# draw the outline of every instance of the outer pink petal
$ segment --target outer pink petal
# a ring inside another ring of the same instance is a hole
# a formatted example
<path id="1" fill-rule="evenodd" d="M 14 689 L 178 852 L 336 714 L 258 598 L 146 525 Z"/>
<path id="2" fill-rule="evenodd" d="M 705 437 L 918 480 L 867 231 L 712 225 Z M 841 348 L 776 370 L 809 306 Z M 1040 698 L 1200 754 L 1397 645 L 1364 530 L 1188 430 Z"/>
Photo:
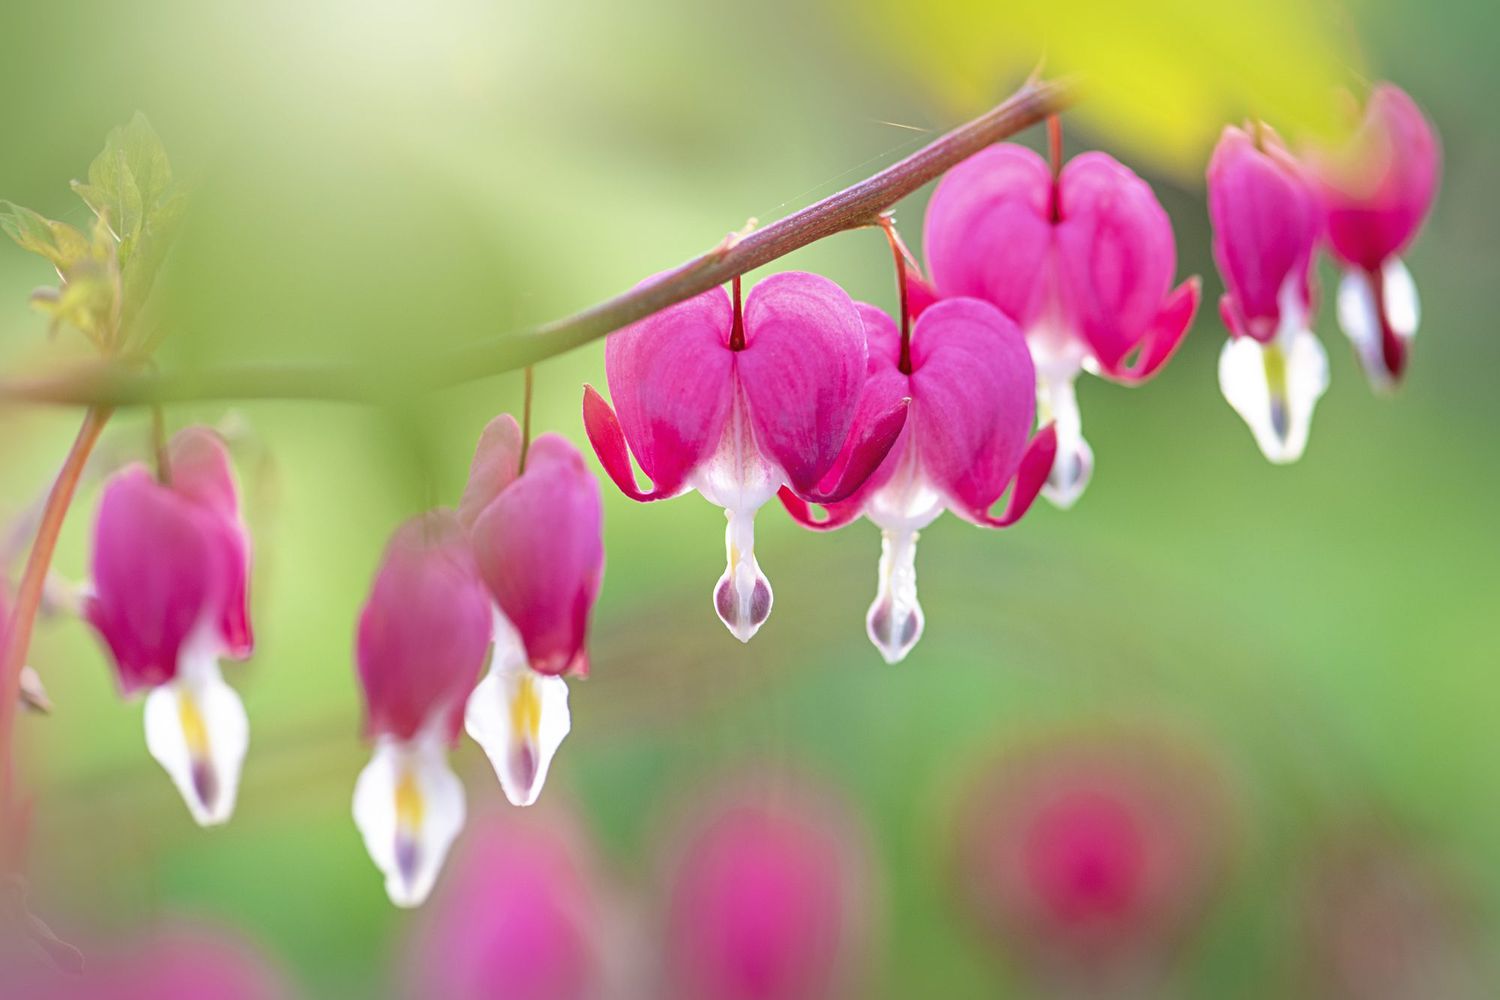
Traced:
<path id="1" fill-rule="evenodd" d="M 564 437 L 545 433 L 532 444 L 524 473 L 478 516 L 471 531 L 482 576 L 501 610 L 520 632 L 533 670 L 546 674 L 587 674 L 585 643 L 589 616 L 602 580 L 604 562 L 601 491 L 575 448 Z"/>
<path id="2" fill-rule="evenodd" d="M 909 376 L 899 370 L 901 339 L 899 328 L 887 313 L 867 303 L 856 303 L 866 336 L 868 356 L 866 380 L 856 412 L 854 426 L 830 472 L 826 474 L 818 489 L 799 498 L 793 490 L 783 488 L 779 494 L 786 509 L 801 525 L 818 530 L 829 530 L 847 524 L 858 516 L 868 495 L 886 482 L 897 467 L 907 439 L 906 424 L 911 387 Z M 817 502 L 827 507 L 824 520 L 815 518 L 807 501 Z"/>
<path id="3" fill-rule="evenodd" d="M 1176 267 L 1175 242 L 1168 217 L 1148 185 L 1114 158 L 1099 152 L 1089 152 L 1072 159 L 1062 172 L 1060 187 L 1062 219 L 1057 228 L 1058 293 L 1064 314 L 1084 336 L 1102 367 L 1113 369 L 1144 339 L 1169 288 Z"/>
<path id="4" fill-rule="evenodd" d="M 912 333 L 914 433 L 924 474 L 964 515 L 976 520 L 1003 494 L 1018 469 L 1035 412 L 1035 372 L 1025 341 L 1016 324 L 994 307 L 975 298 L 944 299 L 926 311 Z"/>
<path id="5" fill-rule="evenodd" d="M 229 453 L 221 436 L 208 427 L 190 426 L 175 434 L 170 447 L 171 486 L 174 491 L 217 514 L 220 523 L 219 544 L 223 547 L 228 591 L 223 599 L 219 625 L 227 655 L 242 659 L 251 653 L 254 642 L 249 610 L 250 542 L 241 517 L 237 486 Z"/>
<path id="6" fill-rule="evenodd" d="M 488 504 L 514 481 L 518 474 L 523 443 L 521 430 L 514 417 L 504 412 L 488 422 L 482 433 L 471 466 L 470 474 L 458 507 L 458 518 L 465 527 L 472 527 L 475 520 Z"/>
<path id="7" fill-rule="evenodd" d="M 485 663 L 493 627 L 490 597 L 483 585 L 463 528 L 453 511 L 440 509 L 409 520 L 396 532 L 387 547 L 360 618 L 356 644 L 357 669 L 365 697 L 367 733 L 408 740 L 438 719 L 453 740 L 461 728 L 464 707 Z"/>
<path id="8" fill-rule="evenodd" d="M 1315 157 L 1330 247 L 1343 262 L 1374 272 L 1388 257 L 1400 255 L 1414 238 L 1430 208 L 1438 187 L 1442 156 L 1439 140 L 1421 111 L 1408 95 L 1391 84 L 1381 84 L 1372 91 L 1361 127 L 1341 152 Z"/>
<path id="9" fill-rule="evenodd" d="M 784 470 L 793 489 L 811 493 L 838 458 L 851 429 L 866 375 L 867 353 L 863 324 L 854 303 L 837 284 L 820 276 L 803 272 L 784 272 L 761 281 L 748 296 L 744 309 L 745 347 L 734 355 L 738 381 L 745 396 L 757 447 Z"/>
<path id="10" fill-rule="evenodd" d="M 1187 334 L 1199 304 L 1201 291 L 1201 281 L 1195 276 L 1181 283 L 1166 299 L 1142 341 L 1135 362 L 1112 368 L 1101 365 L 1102 372 L 1107 377 L 1122 384 L 1131 385 L 1139 384 L 1149 379 L 1170 359 Z"/>
<path id="11" fill-rule="evenodd" d="M 730 298 L 722 288 L 716 288 L 634 323 L 607 338 L 605 357 L 608 382 L 624 441 L 655 485 L 652 498 L 680 493 L 688 476 L 718 445 L 732 400 L 733 353 L 727 347 L 733 319 Z M 610 475 L 629 496 L 639 492 L 627 489 L 613 467 Z"/>
<path id="12" fill-rule="evenodd" d="M 93 594 L 86 607 L 86 616 L 110 648 L 116 662 L 120 686 L 127 693 L 174 679 L 181 649 L 197 628 L 217 618 L 230 588 L 232 567 L 228 564 L 221 517 L 157 482 L 144 466 L 134 464 L 113 477 L 105 489 L 96 520 L 92 558 Z"/>
<path id="13" fill-rule="evenodd" d="M 1057 445 L 1055 425 L 1049 423 L 1031 440 L 1022 456 L 1010 498 L 1003 513 L 998 517 L 993 517 L 983 510 L 958 510 L 959 515 L 982 526 L 1001 528 L 1014 524 L 1028 511 L 1045 484 L 1055 462 Z"/>
<path id="14" fill-rule="evenodd" d="M 940 297 L 971 296 L 989 301 L 1024 327 L 1031 325 L 1045 305 L 1053 234 L 1050 214 L 1053 180 L 1047 163 L 1033 151 L 1012 143 L 988 147 L 953 169 L 941 180 L 929 204 L 925 221 L 924 242 L 931 280 Z"/>
<path id="15" fill-rule="evenodd" d="M 1292 276 L 1299 282 L 1303 308 L 1310 304 L 1310 267 L 1320 225 L 1316 198 L 1298 166 L 1269 131 L 1263 136 L 1263 152 L 1247 133 L 1235 127 L 1226 127 L 1209 164 L 1207 175 L 1208 208 L 1213 227 L 1213 254 L 1227 289 L 1225 314 L 1231 321 L 1231 332 L 1268 343 L 1276 334 L 1281 320 L 1281 290 Z"/>

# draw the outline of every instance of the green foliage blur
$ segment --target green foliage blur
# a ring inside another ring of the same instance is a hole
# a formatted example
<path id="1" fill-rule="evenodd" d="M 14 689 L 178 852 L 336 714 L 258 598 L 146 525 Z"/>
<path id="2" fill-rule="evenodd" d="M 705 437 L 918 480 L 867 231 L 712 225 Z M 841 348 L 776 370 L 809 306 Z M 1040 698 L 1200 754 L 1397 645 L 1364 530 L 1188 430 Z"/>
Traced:
<path id="1" fill-rule="evenodd" d="M 1500 208 L 1487 189 L 1500 165 L 1491 5 L 1232 3 L 1077 4 L 773 2 L 749 5 L 353 0 L 243 4 L 148 0 L 114 6 L 22 1 L 7 7 L 0 75 L 0 195 L 86 235 L 93 224 L 90 162 L 110 130 L 145 112 L 193 199 L 153 292 L 164 367 L 355 358 L 376 361 L 397 381 L 407 359 L 576 311 L 709 247 L 750 218 L 770 221 L 865 176 L 1006 93 L 1035 66 L 1096 73 L 1090 109 L 1067 119 L 1068 150 L 1103 147 L 1149 174 L 1175 223 L 1181 274 L 1203 274 L 1205 305 L 1181 355 L 1148 387 L 1079 386 L 1097 472 L 1085 498 L 1066 514 L 1041 504 L 1014 530 L 987 534 L 947 516 L 924 533 L 919 565 L 928 634 L 904 665 L 886 667 L 864 637 L 863 614 L 874 590 L 878 535 L 867 523 L 814 537 L 768 506 L 759 521 L 759 559 L 776 590 L 776 612 L 752 645 L 740 647 L 713 617 L 709 591 L 722 568 L 721 513 L 695 496 L 640 507 L 605 485 L 608 568 L 593 632 L 593 678 L 573 689 L 574 723 L 543 797 L 580 817 L 605 860 L 645 893 L 660 815 L 726 767 L 781 761 L 841 786 L 873 833 L 884 917 L 878 981 L 888 997 L 1020 995 L 997 943 L 976 935 L 951 905 L 943 828 L 961 779 L 979 754 L 1057 727 L 1161 720 L 1213 748 L 1242 810 L 1233 877 L 1191 947 L 1190 996 L 1279 996 L 1293 971 L 1289 901 L 1309 843 L 1349 823 L 1400 830 L 1454 877 L 1488 952 L 1500 945 L 1500 797 L 1493 793 L 1500 696 L 1494 501 L 1500 486 L 1500 345 L 1491 320 Z M 348 813 L 353 779 L 366 757 L 351 662 L 354 621 L 387 534 L 404 516 L 457 498 L 481 426 L 522 399 L 514 373 L 380 409 L 316 402 L 171 406 L 172 427 L 200 420 L 232 427 L 256 546 L 256 657 L 228 674 L 244 696 L 254 733 L 234 823 L 200 832 L 143 746 L 139 706 L 120 703 L 100 648 L 76 621 L 45 620 L 30 654 L 58 710 L 23 720 L 25 766 L 35 781 L 33 891 L 63 934 L 106 935 L 184 911 L 249 930 L 313 997 L 381 996 L 393 979 L 392 949 L 412 920 L 389 907 Z M 1409 260 L 1425 309 L 1408 382 L 1394 399 L 1372 397 L 1324 302 L 1319 319 L 1333 374 L 1301 463 L 1271 468 L 1217 390 L 1215 365 L 1222 338 L 1200 170 L 1220 125 L 1255 112 L 1290 134 L 1327 125 L 1331 86 L 1395 80 L 1433 117 L 1446 149 L 1443 191 Z M 52 268 L 7 244 L 0 246 L 0 367 L 19 374 L 90 352 L 26 304 Z M 19 517 L 45 490 L 79 418 L 67 410 L 7 407 L 0 418 L 0 513 Z M 859 299 L 895 306 L 887 248 L 875 231 L 833 237 L 775 265 L 825 272 Z M 580 383 L 604 384 L 597 344 L 538 367 L 536 424 L 581 442 Z M 56 565 L 64 577 L 82 578 L 97 474 L 70 519 Z M 467 745 L 455 756 L 474 812 L 505 807 L 481 753 Z M 95 468 L 145 453 L 148 416 L 129 412 L 116 420 Z M 897 212 L 919 255 L 922 194 Z"/>

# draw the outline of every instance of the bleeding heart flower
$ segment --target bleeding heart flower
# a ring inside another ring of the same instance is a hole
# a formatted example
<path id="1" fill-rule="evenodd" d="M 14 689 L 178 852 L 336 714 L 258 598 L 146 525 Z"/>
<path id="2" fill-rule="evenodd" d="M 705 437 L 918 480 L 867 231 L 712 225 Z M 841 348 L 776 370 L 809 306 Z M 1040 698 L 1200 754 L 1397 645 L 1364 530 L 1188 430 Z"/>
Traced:
<path id="1" fill-rule="evenodd" d="M 446 1000 L 582 1000 L 602 996 L 605 946 L 602 907 L 596 897 L 577 833 L 554 818 L 531 813 L 478 821 L 453 860 L 453 875 L 435 897 L 407 958 L 408 995 L 414 999 L 440 997 Z"/>
<path id="2" fill-rule="evenodd" d="M 133 464 L 112 477 L 105 488 L 96 519 L 92 565 L 93 588 L 83 611 L 112 653 L 119 685 L 126 695 L 145 690 L 145 730 L 148 749 L 173 779 L 195 819 L 202 825 L 220 824 L 231 816 L 248 741 L 248 721 L 239 696 L 221 679 L 220 658 L 245 659 L 253 644 L 248 612 L 249 540 L 240 517 L 230 460 L 221 440 L 208 428 L 195 427 L 182 430 L 170 444 L 168 482 L 162 484 L 144 465 Z"/>
<path id="3" fill-rule="evenodd" d="M 1222 393 L 1249 426 L 1262 453 L 1274 463 L 1294 462 L 1306 446 L 1313 408 L 1328 385 L 1328 358 L 1310 326 L 1313 309 L 1312 261 L 1321 226 L 1317 199 L 1303 172 L 1270 129 L 1257 123 L 1248 132 L 1227 126 L 1215 150 L 1207 171 L 1208 208 L 1214 231 L 1213 252 L 1227 289 L 1219 308 L 1231 335 L 1220 356 L 1219 377 Z"/>
<path id="4" fill-rule="evenodd" d="M 1374 389 L 1389 389 L 1399 382 L 1405 367 L 1409 342 L 1418 328 L 1419 306 L 1415 285 L 1400 257 L 1415 237 L 1435 198 L 1441 167 L 1440 141 L 1416 104 L 1400 88 L 1383 83 L 1372 90 L 1360 127 L 1340 150 L 1314 152 L 1308 157 L 1322 202 L 1329 248 L 1345 269 L 1338 293 L 1338 317 Z"/>
<path id="5" fill-rule="evenodd" d="M 667 308 L 607 338 L 606 372 L 619 417 L 591 386 L 585 388 L 584 417 L 588 435 L 606 471 L 623 493 L 639 501 L 660 500 L 693 488 L 726 511 L 727 568 L 714 590 L 715 610 L 736 638 L 748 642 L 769 615 L 774 595 L 754 555 L 754 513 L 785 485 L 807 501 L 830 502 L 849 496 L 885 457 L 905 420 L 904 402 L 860 429 L 853 424 L 866 368 L 866 346 L 859 314 L 846 293 L 834 283 L 811 273 L 789 272 L 769 277 L 752 290 L 742 312 L 721 287 Z M 630 463 L 631 452 L 654 484 L 650 491 L 637 488 Z M 832 478 L 835 484 L 825 493 L 818 486 Z M 849 443 L 851 428 L 864 433 Z"/>
<path id="6" fill-rule="evenodd" d="M 946 509 L 977 525 L 1004 528 L 1019 519 L 1031 505 L 1052 467 L 1057 438 L 1050 424 L 1028 446 L 1027 439 L 1034 417 L 1035 371 L 1024 340 L 1016 324 L 989 303 L 971 297 L 943 300 L 922 311 L 906 347 L 894 321 L 879 309 L 862 303 L 858 306 L 868 340 L 868 382 L 859 404 L 856 425 L 879 419 L 902 399 L 910 399 L 909 415 L 899 438 L 875 472 L 848 499 L 828 505 L 827 520 L 814 521 L 807 503 L 785 488 L 780 497 L 795 519 L 813 529 L 837 528 L 863 514 L 882 530 L 878 593 L 866 617 L 868 635 L 890 664 L 902 660 L 919 639 L 925 620 L 916 593 L 915 552 L 919 534 Z M 998 518 L 988 511 L 1013 483 L 1011 498 Z"/>
<path id="7" fill-rule="evenodd" d="M 522 434 L 515 420 L 507 413 L 490 422 L 481 436 L 458 515 L 469 530 L 480 571 L 498 609 L 494 617 L 494 651 L 489 671 L 469 700 L 465 727 L 487 754 L 511 803 L 530 806 L 540 794 L 554 753 L 570 729 L 566 675 L 588 676 L 588 660 L 585 645 L 589 615 L 600 588 L 604 565 L 601 493 L 576 448 L 557 434 L 542 434 L 527 450 L 522 471 Z"/>
<path id="8" fill-rule="evenodd" d="M 438 510 L 410 520 L 399 529 L 389 543 L 360 618 L 356 647 L 357 668 L 366 706 L 366 733 L 375 740 L 375 753 L 356 781 L 352 811 L 372 859 L 384 874 L 389 897 L 399 906 L 418 906 L 430 892 L 444 858 L 466 817 L 464 791 L 447 763 L 447 751 L 457 738 L 467 701 L 483 666 L 493 630 L 491 605 L 461 523 L 451 510 Z"/>
<path id="9" fill-rule="evenodd" d="M 778 784 L 774 793 L 737 791 L 698 814 L 677 845 L 668 884 L 664 983 L 656 995 L 711 1000 L 799 1000 L 868 995 L 856 988 L 860 961 L 867 951 L 872 911 L 862 833 L 845 815 L 829 808 L 826 796 L 802 796 Z"/>
<path id="10" fill-rule="evenodd" d="M 1232 809 L 1220 771 L 1188 746 L 1149 729 L 1138 732 L 1068 734 L 1013 750 L 983 768 L 963 796 L 956 831 L 954 888 L 987 945 L 1002 941 L 1033 983 L 1029 996 L 1162 996 L 1176 992 L 1167 987 L 1185 941 L 1200 925 L 1200 918 L 1222 883 L 1230 854 Z"/>
<path id="11" fill-rule="evenodd" d="M 1056 423 L 1057 457 L 1043 494 L 1059 506 L 1069 507 L 1083 491 L 1092 472 L 1093 454 L 1082 436 L 1074 382 L 1084 368 L 1127 385 L 1147 380 L 1169 359 L 1188 329 L 1198 303 L 1199 287 L 1196 277 L 1171 288 L 1176 267 L 1175 242 L 1168 217 L 1146 182 L 1108 155 L 1090 151 L 1071 160 L 1056 178 L 1040 155 L 1015 144 L 1001 144 L 983 150 L 949 172 L 934 192 L 925 221 L 925 243 L 933 282 L 940 297 L 973 296 L 995 304 L 1022 327 L 1036 365 L 1039 421 Z"/>

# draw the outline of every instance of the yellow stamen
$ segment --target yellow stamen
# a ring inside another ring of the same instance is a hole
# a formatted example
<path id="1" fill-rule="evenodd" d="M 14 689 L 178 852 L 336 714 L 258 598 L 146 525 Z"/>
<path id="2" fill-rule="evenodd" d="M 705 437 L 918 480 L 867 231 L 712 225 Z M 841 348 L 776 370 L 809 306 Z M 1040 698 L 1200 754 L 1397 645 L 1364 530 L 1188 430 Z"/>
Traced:
<path id="1" fill-rule="evenodd" d="M 531 676 L 525 675 L 520 678 L 517 690 L 511 701 L 510 708 L 512 729 L 518 733 L 524 734 L 533 743 L 538 739 L 541 711 L 540 700 L 536 691 L 534 680 Z"/>
<path id="2" fill-rule="evenodd" d="M 423 796 L 413 772 L 408 769 L 403 769 L 397 784 L 395 796 L 397 831 L 410 833 L 420 830 L 423 821 L 425 806 Z"/>
<path id="3" fill-rule="evenodd" d="M 179 719 L 185 742 L 191 757 L 196 760 L 202 760 L 208 758 L 210 754 L 207 728 L 195 701 L 188 691 L 180 690 L 178 696 L 178 705 Z"/>
<path id="4" fill-rule="evenodd" d="M 1273 399 L 1284 399 L 1287 395 L 1286 372 L 1286 357 L 1278 344 L 1273 343 L 1265 346 L 1263 353 L 1264 364 L 1269 392 Z"/>

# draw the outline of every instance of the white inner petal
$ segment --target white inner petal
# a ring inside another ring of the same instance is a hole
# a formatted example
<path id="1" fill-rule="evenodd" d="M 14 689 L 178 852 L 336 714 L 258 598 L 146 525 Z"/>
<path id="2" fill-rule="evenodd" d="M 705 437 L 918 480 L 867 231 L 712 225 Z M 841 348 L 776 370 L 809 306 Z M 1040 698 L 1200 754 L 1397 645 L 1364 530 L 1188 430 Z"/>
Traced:
<path id="1" fill-rule="evenodd" d="M 924 616 L 918 600 L 915 560 L 919 532 L 910 529 L 882 530 L 882 555 L 880 560 L 877 595 L 866 616 L 867 633 L 888 664 L 902 661 L 921 637 L 924 625 Z"/>
<path id="2" fill-rule="evenodd" d="M 943 496 L 930 483 L 922 471 L 916 426 L 919 414 L 914 406 L 909 412 L 907 424 L 907 442 L 898 466 L 890 478 L 870 496 L 865 506 L 865 515 L 882 529 L 919 531 L 932 523 L 944 510 Z"/>
<path id="3" fill-rule="evenodd" d="M 355 786 L 352 805 L 354 820 L 362 835 L 370 857 L 384 876 L 388 897 L 399 907 L 419 906 L 430 893 L 450 847 L 465 821 L 466 807 L 463 786 L 448 764 L 445 745 L 440 733 L 433 730 L 407 742 L 381 736 L 369 764 L 361 771 Z"/>
<path id="4" fill-rule="evenodd" d="M 1094 463 L 1092 451 L 1081 432 L 1081 414 L 1078 406 L 1075 384 L 1078 369 L 1044 376 L 1039 368 L 1037 386 L 1037 422 L 1040 427 L 1052 422 L 1056 428 L 1057 449 L 1053 465 L 1041 493 L 1058 508 L 1068 509 L 1078 500 L 1090 480 Z"/>
<path id="5" fill-rule="evenodd" d="M 151 690 L 145 699 L 144 716 L 146 741 L 149 752 L 166 770 L 183 797 L 194 819 L 203 827 L 227 822 L 234 809 L 241 769 L 248 746 L 248 720 L 240 698 L 222 678 L 217 660 L 204 642 L 192 642 L 184 649 L 175 680 Z"/>
<path id="6" fill-rule="evenodd" d="M 534 804 L 542 789 L 553 757 L 571 728 L 567 684 L 563 677 L 542 675 L 530 669 L 518 634 L 509 622 L 497 615 L 494 655 L 489 670 L 469 698 L 464 721 L 467 732 L 481 746 L 492 763 L 507 799 L 518 807 Z"/>
<path id="7" fill-rule="evenodd" d="M 1280 295 L 1280 325 L 1274 339 L 1265 345 L 1249 337 L 1231 337 L 1220 354 L 1219 381 L 1224 397 L 1248 425 L 1260 450 L 1272 463 L 1285 464 L 1298 460 L 1306 449 L 1314 407 L 1329 385 L 1328 355 L 1317 338 L 1307 327 L 1307 312 L 1295 275 L 1289 275 Z"/>
<path id="8" fill-rule="evenodd" d="M 1385 363 L 1378 308 L 1368 276 L 1362 271 L 1351 269 L 1342 274 L 1337 297 L 1337 313 L 1340 326 L 1352 344 L 1372 387 L 1382 390 L 1393 389 L 1394 381 Z M 1383 265 L 1382 277 L 1387 323 L 1398 338 L 1408 343 L 1415 337 L 1420 310 L 1415 285 L 1409 271 L 1399 259 L 1392 258 Z"/>
<path id="9" fill-rule="evenodd" d="M 749 640 L 768 617 L 773 599 L 769 582 L 761 571 L 754 555 L 754 518 L 757 510 L 772 498 L 785 479 L 783 471 L 763 455 L 756 444 L 742 392 L 737 387 L 725 429 L 714 454 L 693 474 L 692 485 L 709 501 L 725 509 L 728 520 L 726 531 L 727 568 L 713 589 L 714 608 L 723 622 L 742 643 Z"/>

